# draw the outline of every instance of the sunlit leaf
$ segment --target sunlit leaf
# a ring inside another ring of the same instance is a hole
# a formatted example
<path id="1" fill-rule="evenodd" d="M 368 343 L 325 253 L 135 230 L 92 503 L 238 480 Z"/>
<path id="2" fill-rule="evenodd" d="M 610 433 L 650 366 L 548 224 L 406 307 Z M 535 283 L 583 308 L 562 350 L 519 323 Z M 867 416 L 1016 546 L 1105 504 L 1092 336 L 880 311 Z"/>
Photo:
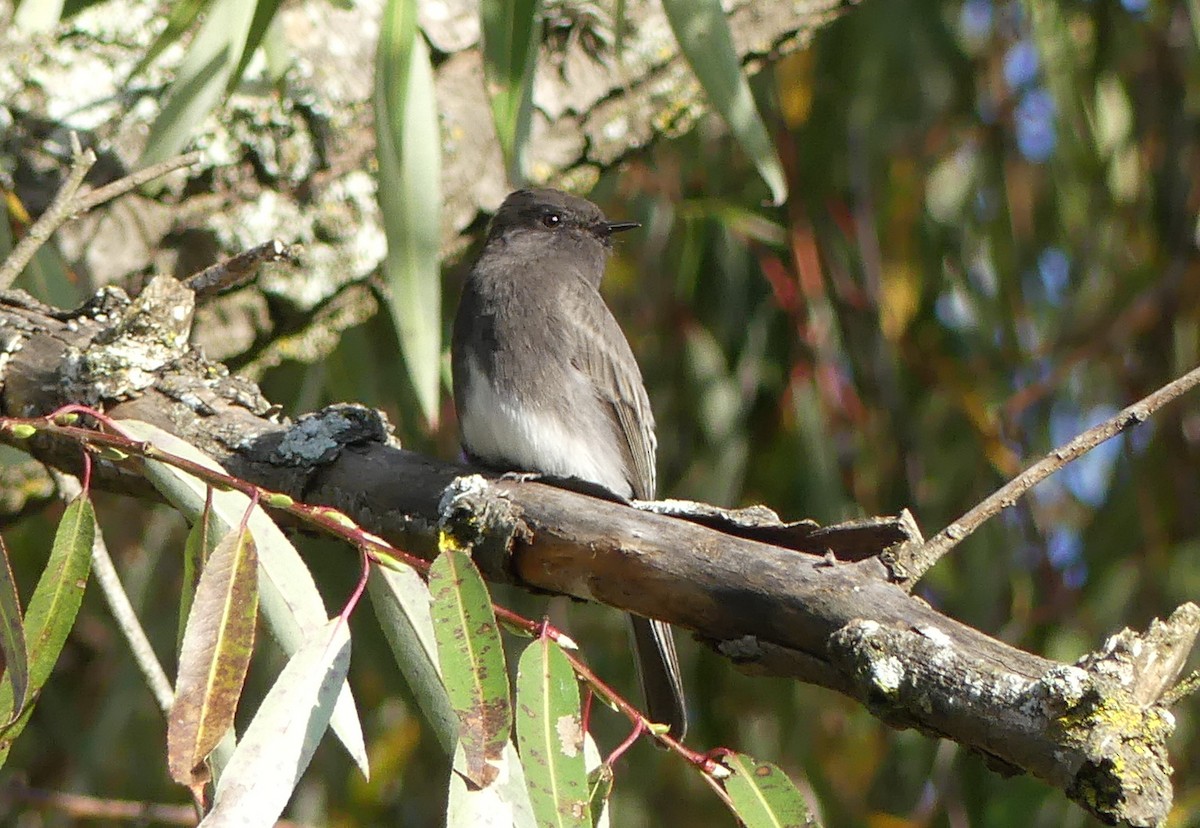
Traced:
<path id="1" fill-rule="evenodd" d="M 368 586 L 371 603 L 400 670 L 439 742 L 448 755 L 452 755 L 458 738 L 458 720 L 441 679 L 431 609 L 432 597 L 428 587 L 418 574 L 411 570 L 393 570 L 373 565 Z"/>
<path id="2" fill-rule="evenodd" d="M 259 589 L 260 611 L 272 635 L 286 654 L 293 655 L 305 641 L 325 626 L 328 614 L 311 574 L 299 554 L 262 507 L 251 512 L 249 527 L 255 539 L 259 560 Z M 158 461 L 147 461 L 146 467 L 147 480 L 191 522 L 197 521 L 204 511 L 208 486 L 196 478 Z M 368 775 L 368 763 L 361 726 L 349 686 L 345 684 L 338 699 L 332 722 L 334 731 L 364 775 Z M 187 442 L 150 424 L 133 420 L 120 420 L 118 426 L 134 439 L 146 441 L 165 451 L 217 471 L 224 471 L 217 463 Z M 249 503 L 247 496 L 235 491 L 213 491 L 212 508 L 222 535 L 239 525 Z"/>
<path id="3" fill-rule="evenodd" d="M 29 679 L 28 653 L 18 591 L 12 572 L 6 546 L 0 536 L 0 652 L 4 658 L 2 683 L 8 686 L 12 701 L 10 716 L 19 715 L 24 709 Z"/>
<path id="4" fill-rule="evenodd" d="M 384 11 L 377 58 L 374 103 L 379 173 L 378 197 L 389 248 L 383 266 L 389 297 L 389 306 L 408 373 L 427 424 L 436 425 L 440 387 L 441 303 L 439 260 L 442 195 L 439 121 L 428 49 L 416 26 L 417 0 L 388 0 Z"/>
<path id="5" fill-rule="evenodd" d="M 516 733 L 531 800 L 540 826 L 591 826 L 579 692 L 576 678 L 568 660 L 555 642 L 543 636 L 526 647 L 519 661 L 516 691 Z"/>
<path id="6" fill-rule="evenodd" d="M 721 0 L 663 0 L 663 6 L 673 31 L 683 53 L 701 84 L 711 105 L 719 113 L 770 189 L 775 203 L 780 204 L 787 199 L 787 183 L 778 155 L 755 104 L 748 82 L 742 73 Z"/>
<path id="7" fill-rule="evenodd" d="M 29 676 L 27 698 L 34 699 L 49 677 L 75 620 L 90 573 L 91 553 L 96 531 L 94 508 L 86 496 L 80 496 L 67 507 L 57 529 L 49 559 L 31 598 L 25 618 L 25 633 L 29 659 Z M 0 730 L 0 766 L 6 761 L 13 742 L 25 727 L 34 706 L 27 703 L 19 714 L 15 711 L 12 684 L 3 681 L 0 685 L 0 721 L 11 722 Z"/>
<path id="8" fill-rule="evenodd" d="M 469 556 L 459 550 L 448 549 L 437 558 L 430 568 L 429 583 L 433 598 L 432 613 L 440 666 L 449 697 L 460 723 L 459 739 L 465 753 L 467 779 L 482 788 L 496 779 L 500 760 L 512 726 L 512 714 L 503 648 L 487 588 Z"/>
<path id="9" fill-rule="evenodd" d="M 498 766 L 498 775 L 493 783 L 482 789 L 467 782 L 467 758 L 460 744 L 456 749 L 449 783 L 446 828 L 540 828 L 531 806 L 521 761 L 511 740 L 505 744 Z"/>
<path id="10" fill-rule="evenodd" d="M 538 46 L 537 27 L 540 4 L 539 0 L 483 0 L 480 7 L 485 78 L 498 140 L 508 168 L 510 182 L 523 183 L 523 157 L 532 111 L 532 81 Z"/>
<path id="11" fill-rule="evenodd" d="M 748 828 L 800 828 L 814 824 L 802 795 L 788 777 L 776 765 L 758 761 L 742 754 L 730 754 L 723 759 L 734 773 L 723 783 L 734 805 L 736 814 Z"/>
<path id="12" fill-rule="evenodd" d="M 197 128 L 221 102 L 245 50 L 257 4 L 254 0 L 212 0 L 206 17 L 189 45 L 187 53 L 168 92 L 162 110 L 151 127 L 144 152 L 138 166 L 146 166 L 163 161 L 180 153 L 192 138 Z"/>
<path id="13" fill-rule="evenodd" d="M 233 826 L 240 828 L 271 828 L 286 806 L 330 722 L 339 689 L 344 683 L 350 660 L 350 637 L 346 622 L 336 618 L 329 621 L 294 654 L 271 688 L 237 746 L 216 787 L 212 809 L 200 824 L 206 828 Z"/>
<path id="14" fill-rule="evenodd" d="M 173 780 L 192 788 L 209 780 L 202 763 L 232 725 L 253 650 L 258 601 L 257 578 L 257 557 L 253 537 L 248 530 L 234 529 L 218 543 L 202 572 L 191 609 L 181 649 L 174 701 L 168 719 L 168 766 Z"/>
<path id="15" fill-rule="evenodd" d="M 237 66 L 231 74 L 227 84 L 226 94 L 231 93 L 239 82 L 255 52 L 262 43 L 283 0 L 258 0 L 243 50 Z"/>

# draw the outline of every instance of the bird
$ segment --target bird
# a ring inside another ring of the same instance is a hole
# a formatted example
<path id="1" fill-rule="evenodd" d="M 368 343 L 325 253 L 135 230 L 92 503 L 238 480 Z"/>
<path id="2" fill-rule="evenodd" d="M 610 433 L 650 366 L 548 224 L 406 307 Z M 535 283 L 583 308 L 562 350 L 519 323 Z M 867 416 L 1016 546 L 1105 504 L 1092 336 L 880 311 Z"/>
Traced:
<path id="1" fill-rule="evenodd" d="M 552 189 L 520 189 L 507 196 L 491 220 L 483 248 L 465 282 L 453 324 L 451 350 L 454 400 L 464 454 L 474 463 L 493 470 L 585 481 L 624 500 L 655 498 L 657 444 L 653 414 L 638 364 L 623 332 L 599 292 L 615 234 L 641 226 L 635 221 L 610 221 L 592 201 Z M 671 737 L 682 741 L 687 729 L 686 702 L 671 626 L 661 621 L 630 615 L 635 657 L 649 719 L 667 725 Z"/>

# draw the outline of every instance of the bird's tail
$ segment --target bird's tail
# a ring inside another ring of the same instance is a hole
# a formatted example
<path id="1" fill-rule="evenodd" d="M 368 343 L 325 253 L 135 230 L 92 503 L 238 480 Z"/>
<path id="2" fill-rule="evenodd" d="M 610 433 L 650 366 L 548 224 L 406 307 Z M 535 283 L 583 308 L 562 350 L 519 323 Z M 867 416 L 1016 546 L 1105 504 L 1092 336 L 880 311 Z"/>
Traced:
<path id="1" fill-rule="evenodd" d="M 687 727 L 686 705 L 680 669 L 671 628 L 664 622 L 630 615 L 630 619 L 639 676 L 647 708 L 647 714 L 652 721 L 669 725 L 669 733 L 676 741 L 685 738 Z"/>

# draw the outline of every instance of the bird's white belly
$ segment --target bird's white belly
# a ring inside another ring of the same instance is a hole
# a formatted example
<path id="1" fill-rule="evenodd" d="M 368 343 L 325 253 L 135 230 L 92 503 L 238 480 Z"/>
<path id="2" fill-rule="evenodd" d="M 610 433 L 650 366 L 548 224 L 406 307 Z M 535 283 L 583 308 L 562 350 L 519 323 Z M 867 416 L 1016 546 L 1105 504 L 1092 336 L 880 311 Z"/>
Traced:
<path id="1" fill-rule="evenodd" d="M 601 485 L 619 495 L 629 497 L 633 493 L 626 477 L 621 453 L 614 440 L 611 422 L 596 422 L 595 412 L 557 412 L 558 407 L 537 407 L 519 403 L 513 398 L 501 395 L 473 361 L 468 361 L 469 380 L 466 384 L 470 398 L 460 407 L 462 440 L 470 453 L 489 464 L 515 471 L 535 472 L 564 477 L 574 477 Z"/>

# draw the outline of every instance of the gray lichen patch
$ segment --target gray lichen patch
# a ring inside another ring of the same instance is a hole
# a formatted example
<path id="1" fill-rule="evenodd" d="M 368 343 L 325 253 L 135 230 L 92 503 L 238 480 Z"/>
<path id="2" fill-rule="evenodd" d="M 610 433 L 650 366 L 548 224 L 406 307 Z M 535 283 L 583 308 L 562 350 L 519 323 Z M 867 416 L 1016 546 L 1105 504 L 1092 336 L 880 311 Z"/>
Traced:
<path id="1" fill-rule="evenodd" d="M 334 461 L 345 446 L 370 442 L 389 443 L 391 428 L 382 412 L 362 406 L 352 405 L 333 405 L 302 418 L 284 433 L 281 440 L 273 447 L 269 459 L 273 464 L 297 467 L 313 467 Z"/>
<path id="2" fill-rule="evenodd" d="M 87 347 L 72 349 L 64 361 L 61 383 L 66 398 L 95 405 L 100 402 L 129 399 L 155 384 L 161 369 L 188 353 L 188 340 L 194 309 L 194 295 L 170 277 L 161 276 L 154 279 L 134 302 L 130 302 L 123 292 L 115 288 L 105 289 L 83 310 L 91 319 L 106 325 Z"/>

